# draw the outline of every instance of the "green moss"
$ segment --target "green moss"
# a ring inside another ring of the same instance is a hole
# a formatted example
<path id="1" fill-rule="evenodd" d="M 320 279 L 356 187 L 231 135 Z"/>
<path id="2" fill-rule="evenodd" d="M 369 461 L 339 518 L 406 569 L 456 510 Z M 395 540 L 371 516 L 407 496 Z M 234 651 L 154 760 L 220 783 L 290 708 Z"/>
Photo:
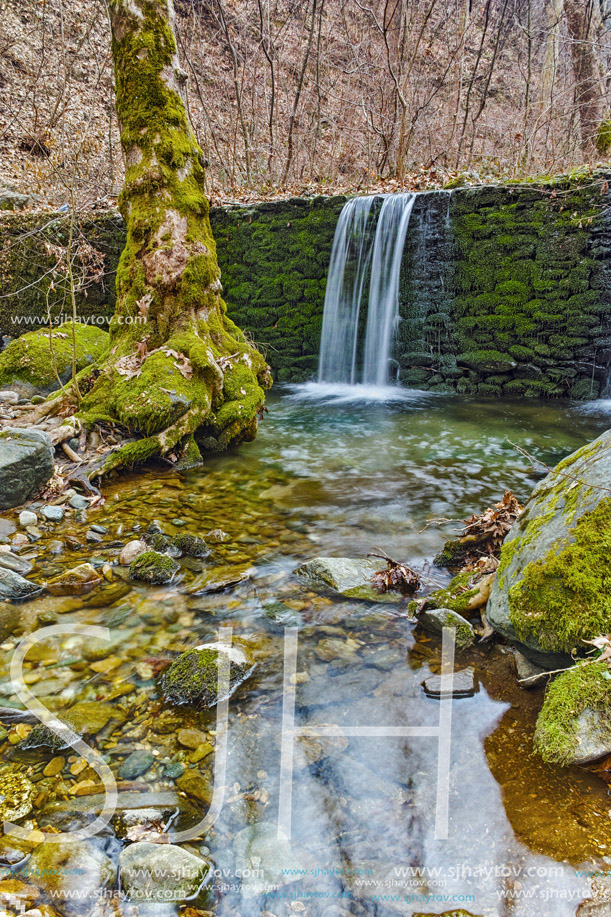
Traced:
<path id="1" fill-rule="evenodd" d="M 470 572 L 464 572 L 456 575 L 450 582 L 446 589 L 437 590 L 428 597 L 429 603 L 439 608 L 447 608 L 460 614 L 462 614 L 467 611 L 470 599 L 474 597 L 478 592 L 477 588 L 470 588 L 472 576 Z"/>
<path id="2" fill-rule="evenodd" d="M 167 555 L 159 553 L 153 550 L 148 550 L 138 557 L 130 566 L 130 577 L 135 580 L 140 580 L 150 584 L 162 584 L 170 582 L 180 569 L 180 564 Z"/>
<path id="3" fill-rule="evenodd" d="M 194 557 L 202 558 L 210 555 L 211 551 L 205 541 L 197 536 L 188 533 L 173 535 L 171 540 L 173 545 L 184 554 Z"/>
<path id="4" fill-rule="evenodd" d="M 58 374 L 63 384 L 67 383 L 71 377 L 72 367 L 72 323 L 67 322 L 53 329 L 50 342 L 48 328 L 27 333 L 11 342 L 0 355 L 0 388 L 19 382 L 31 385 L 37 389 L 46 392 L 59 388 L 59 383 L 54 369 L 52 352 L 54 353 Z M 95 326 L 78 323 L 75 326 L 76 348 L 76 364 L 78 372 L 100 360 L 108 350 L 109 342 L 108 333 Z"/>
<path id="5" fill-rule="evenodd" d="M 218 695 L 219 669 L 218 663 L 219 655 L 216 649 L 207 648 L 193 650 L 182 654 L 162 676 L 162 688 L 165 699 L 176 705 L 188 705 L 210 707 L 217 703 Z M 230 686 L 243 679 L 248 670 L 247 666 L 238 665 L 232 661 L 230 665 L 229 680 Z"/>
<path id="6" fill-rule="evenodd" d="M 457 357 L 457 361 L 477 371 L 486 371 L 492 373 L 506 372 L 512 370 L 516 365 L 515 361 L 508 355 L 494 350 L 486 350 L 482 349 L 461 354 Z"/>
<path id="7" fill-rule="evenodd" d="M 608 560 L 611 550 L 611 498 L 603 498 L 594 510 L 579 517 L 573 529 L 571 542 L 567 544 L 556 544 L 545 557 L 528 565 L 522 572 L 522 578 L 509 589 L 510 618 L 518 636 L 522 641 L 536 640 L 539 646 L 548 651 L 569 653 L 576 648 L 582 648 L 582 642 L 611 631 L 611 571 Z M 500 576 L 507 565 L 504 547 L 501 559 Z M 563 509 L 570 519 L 571 505 Z"/>
<path id="8" fill-rule="evenodd" d="M 611 119 L 606 118 L 598 126 L 596 138 L 596 147 L 599 154 L 604 155 L 608 154 L 611 149 Z"/>
<path id="9" fill-rule="evenodd" d="M 611 706 L 611 675 L 608 665 L 605 661 L 595 661 L 575 666 L 556 678 L 547 690 L 543 707 L 538 717 L 534 740 L 535 748 L 548 763 L 563 765 L 570 762 L 574 754 L 578 738 L 577 729 L 577 720 L 585 710 L 602 711 L 607 720 Z"/>

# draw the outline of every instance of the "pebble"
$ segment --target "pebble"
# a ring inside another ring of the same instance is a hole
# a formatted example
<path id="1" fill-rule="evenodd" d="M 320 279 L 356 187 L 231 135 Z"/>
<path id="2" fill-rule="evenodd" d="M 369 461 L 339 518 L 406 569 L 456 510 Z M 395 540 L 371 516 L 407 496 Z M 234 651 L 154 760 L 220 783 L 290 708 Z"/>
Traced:
<path id="1" fill-rule="evenodd" d="M 166 778 L 174 780 L 182 776 L 185 771 L 185 767 L 182 763 L 178 762 L 171 762 L 164 767 L 163 776 Z"/>
<path id="2" fill-rule="evenodd" d="M 205 734 L 197 729 L 189 728 L 180 728 L 177 733 L 177 739 L 180 744 L 187 748 L 195 750 L 202 744 L 207 742 L 207 738 Z"/>
<path id="3" fill-rule="evenodd" d="M 26 528 L 29 526 L 35 526 L 38 520 L 36 513 L 26 510 L 22 510 L 19 515 L 19 522 L 22 527 Z"/>
<path id="4" fill-rule="evenodd" d="M 119 555 L 119 564 L 123 566 L 128 566 L 142 554 L 147 550 L 147 546 L 144 541 L 137 539 L 129 542 L 124 546 Z"/>
<path id="5" fill-rule="evenodd" d="M 56 522 L 62 521 L 65 513 L 64 509 L 60 506 L 49 505 L 43 507 L 41 511 L 42 516 L 49 521 Z"/>
<path id="6" fill-rule="evenodd" d="M 62 553 L 64 549 L 64 542 L 60 540 L 51 540 L 47 545 L 47 549 L 50 554 L 57 555 Z"/>
<path id="7" fill-rule="evenodd" d="M 92 531 L 102 535 L 107 534 L 108 530 L 105 526 L 98 524 L 94 524 L 90 526 L 91 531 Z"/>
<path id="8" fill-rule="evenodd" d="M 45 777 L 51 777 L 55 776 L 61 772 L 65 765 L 65 758 L 61 756 L 56 756 L 50 760 L 42 772 Z"/>
<path id="9" fill-rule="evenodd" d="M 137 749 L 121 764 L 118 770 L 119 779 L 132 780 L 142 775 L 150 769 L 154 762 L 155 758 L 152 753 L 144 749 Z"/>
<path id="10" fill-rule="evenodd" d="M 86 541 L 91 542 L 98 543 L 102 541 L 102 535 L 90 528 L 86 533 Z"/>
<path id="11" fill-rule="evenodd" d="M 70 506 L 75 509 L 86 509 L 89 505 L 89 501 L 83 496 L 79 494 L 74 494 L 69 501 Z"/>

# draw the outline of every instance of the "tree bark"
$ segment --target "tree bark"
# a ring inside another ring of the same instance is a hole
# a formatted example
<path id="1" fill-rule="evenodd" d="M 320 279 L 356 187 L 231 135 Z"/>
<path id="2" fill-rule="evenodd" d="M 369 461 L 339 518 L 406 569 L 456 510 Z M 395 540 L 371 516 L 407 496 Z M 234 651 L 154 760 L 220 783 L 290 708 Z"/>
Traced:
<path id="1" fill-rule="evenodd" d="M 592 0 L 564 0 L 564 6 L 571 46 L 575 87 L 575 105 L 579 113 L 582 152 L 587 156 L 594 153 L 597 132 L 600 121 L 600 75 L 594 45 L 594 32 L 592 28 L 593 10 Z"/>
<path id="2" fill-rule="evenodd" d="M 184 94 L 186 75 L 180 67 L 174 30 L 173 0 L 106 0 L 111 24 L 117 110 L 126 171 L 119 206 L 127 227 L 127 239 L 117 273 L 117 306 L 110 328 L 111 348 L 106 362 L 79 380 L 83 398 L 76 418 L 83 423 L 114 422 L 141 438 L 124 446 L 108 458 L 104 470 L 143 461 L 155 454 L 197 453 L 196 446 L 217 450 L 254 437 L 266 390 L 271 383 L 269 368 L 261 355 L 226 314 L 204 187 L 204 160 L 189 121 Z"/>

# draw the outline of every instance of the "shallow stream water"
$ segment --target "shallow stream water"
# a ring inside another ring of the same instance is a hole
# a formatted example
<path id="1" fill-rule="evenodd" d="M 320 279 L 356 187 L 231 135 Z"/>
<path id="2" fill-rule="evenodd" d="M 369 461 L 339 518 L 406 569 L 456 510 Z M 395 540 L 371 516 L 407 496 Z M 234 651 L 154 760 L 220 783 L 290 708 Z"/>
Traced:
<path id="1" fill-rule="evenodd" d="M 460 520 L 500 499 L 507 488 L 524 501 L 542 475 L 516 446 L 549 466 L 601 433 L 610 423 L 605 403 L 584 408 L 566 403 L 489 401 L 405 391 L 363 390 L 311 385 L 273 393 L 256 442 L 207 461 L 205 469 L 182 476 L 162 471 L 122 477 L 106 485 L 104 506 L 40 527 L 43 536 L 22 553 L 36 564 L 29 577 L 41 581 L 82 561 L 112 565 L 106 584 L 83 598 L 43 596 L 18 607 L 26 624 L 65 625 L 65 634 L 38 643 L 25 659 L 25 681 L 37 697 L 60 714 L 81 700 L 113 705 L 116 714 L 89 741 L 116 772 L 134 748 L 152 752 L 155 762 L 143 775 L 119 784 L 124 803 L 154 810 L 167 837 L 205 813 L 210 800 L 214 762 L 217 731 L 216 712 L 176 710 L 163 703 L 156 678 L 163 665 L 188 648 L 217 639 L 223 624 L 250 648 L 258 667 L 230 700 L 224 805 L 214 826 L 183 846 L 213 861 L 215 871 L 190 912 L 251 917 L 438 914 L 462 908 L 471 915 L 570 916 L 591 892 L 588 874 L 611 863 L 611 803 L 603 783 L 588 772 L 547 768 L 532 752 L 532 731 L 543 693 L 517 688 L 512 653 L 500 644 L 456 655 L 456 670 L 474 668 L 477 694 L 453 702 L 448 837 L 435 839 L 438 745 L 436 737 L 355 737 L 306 735 L 295 739 L 290 837 L 277 835 L 285 628 L 298 628 L 297 677 L 292 679 L 296 726 L 432 726 L 439 722 L 439 701 L 424 695 L 421 682 L 440 669 L 440 643 L 420 630 L 400 605 L 339 601 L 306 591 L 292 573 L 301 562 L 316 556 L 361 556 L 375 547 L 419 567 L 430 561 Z M 30 726 L 0 714 L 8 732 L 0 748 L 0 769 L 26 774 L 36 785 L 35 809 L 20 823 L 27 829 L 72 830 L 100 805 L 99 776 L 68 752 L 50 774 L 49 757 L 17 747 Z M 166 533 L 225 531 L 210 560 L 185 560 L 179 578 L 169 587 L 138 586 L 116 562 L 120 547 L 155 520 Z M 132 914 L 111 881 L 105 896 L 76 905 L 68 895 L 96 877 L 59 874 L 54 887 L 34 879 L 43 897 L 61 913 Z M 23 708 L 8 669 L 16 637 L 0 646 L 0 706 Z M 120 817 L 90 842 L 115 863 L 126 839 L 126 819 Z M 190 595 L 187 588 L 201 572 L 244 580 L 235 587 L 204 595 Z M 77 635 L 75 626 L 97 624 L 110 628 L 110 644 Z M 172 915 L 182 909 L 159 902 L 139 914 Z M 92 523 L 106 528 L 98 543 L 85 539 Z M 10 541 L 17 520 L 8 514 L 0 532 Z M 28 868 L 0 845 L 0 862 Z M 429 574 L 441 581 L 446 574 L 431 567 Z M 8 898 L 8 914 L 20 911 Z"/>

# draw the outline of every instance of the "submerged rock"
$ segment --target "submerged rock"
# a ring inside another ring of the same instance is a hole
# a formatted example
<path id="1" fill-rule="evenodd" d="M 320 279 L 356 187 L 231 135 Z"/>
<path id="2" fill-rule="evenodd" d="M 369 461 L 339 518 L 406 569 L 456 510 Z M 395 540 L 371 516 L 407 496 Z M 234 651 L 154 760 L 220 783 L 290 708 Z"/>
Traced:
<path id="1" fill-rule="evenodd" d="M 558 676 L 548 688 L 543 706 L 538 718 L 535 733 L 535 746 L 546 762 L 563 765 L 588 763 L 611 753 L 611 672 L 606 661 L 596 661 L 575 666 Z"/>
<path id="2" fill-rule="evenodd" d="M 36 848 L 27 864 L 28 880 L 61 906 L 63 912 L 82 912 L 84 906 L 99 900 L 100 892 L 114 881 L 116 871 L 110 859 L 91 842 L 79 841 L 53 843 L 46 841 Z"/>
<path id="3" fill-rule="evenodd" d="M 32 810 L 36 791 L 34 786 L 26 776 L 20 773 L 8 772 L 0 776 L 0 821 L 17 821 L 29 814 Z"/>
<path id="4" fill-rule="evenodd" d="M 53 595 L 57 596 L 72 595 L 78 596 L 87 594 L 92 591 L 103 582 L 103 578 L 90 563 L 85 563 L 60 574 L 49 581 L 46 586 L 47 590 Z"/>
<path id="5" fill-rule="evenodd" d="M 438 675 L 431 675 L 422 683 L 425 694 L 430 697 L 436 698 L 440 698 L 449 696 L 457 698 L 465 698 L 474 696 L 479 691 L 479 687 L 475 679 L 474 669 L 470 667 L 465 669 L 454 672 L 452 678 L 452 684 L 448 691 L 442 681 L 442 676 Z"/>
<path id="6" fill-rule="evenodd" d="M 27 580 L 19 574 L 4 567 L 0 567 L 0 599 L 16 601 L 30 598 L 38 594 L 42 591 L 42 586 Z"/>
<path id="7" fill-rule="evenodd" d="M 254 667 L 243 650 L 235 646 L 225 648 L 221 643 L 212 643 L 200 646 L 184 653 L 165 671 L 162 677 L 162 688 L 165 699 L 176 705 L 191 705 L 205 707 L 212 707 L 222 698 L 230 696 L 236 689 L 251 673 Z M 219 658 L 221 653 L 229 657 L 229 682 L 228 691 L 220 697 L 218 692 Z"/>
<path id="8" fill-rule="evenodd" d="M 218 592 L 234 587 L 249 579 L 252 571 L 250 566 L 233 565 L 212 568 L 203 572 L 195 578 L 186 590 L 187 594 L 194 595 L 200 595 Z"/>
<path id="9" fill-rule="evenodd" d="M 117 772 L 119 779 L 132 780 L 147 772 L 151 768 L 155 761 L 154 755 L 150 752 L 144 749 L 137 749 L 121 764 Z"/>
<path id="10" fill-rule="evenodd" d="M 165 584 L 171 581 L 180 569 L 180 565 L 175 560 L 168 556 L 148 549 L 130 564 L 130 577 L 134 580 L 139 580 L 151 584 Z"/>
<path id="11" fill-rule="evenodd" d="M 119 855 L 119 873 L 121 888 L 127 897 L 139 902 L 156 902 L 160 904 L 184 901 L 194 897 L 207 880 L 210 870 L 210 865 L 207 861 L 176 845 L 140 842 L 129 845 Z"/>
<path id="12" fill-rule="evenodd" d="M 94 735 L 102 729 L 113 719 L 122 722 L 126 719 L 122 709 L 113 705 L 94 701 L 83 701 L 76 704 L 67 711 L 58 715 L 60 719 L 78 735 Z M 19 744 L 19 748 L 23 750 L 38 748 L 46 748 L 54 752 L 60 751 L 69 747 L 69 742 L 41 723 L 35 726 L 23 741 Z"/>
<path id="13" fill-rule="evenodd" d="M 242 895 L 246 898 L 252 898 L 279 886 L 283 886 L 302 879 L 304 867 L 309 865 L 301 854 L 292 845 L 289 839 L 278 837 L 278 827 L 275 823 L 262 822 L 243 829 L 234 838 L 234 846 L 236 874 L 242 877 Z"/>
<path id="14" fill-rule="evenodd" d="M 461 615 L 449 608 L 440 608 L 438 609 L 426 609 L 419 614 L 418 621 L 428 631 L 441 636 L 445 627 L 456 628 L 455 641 L 457 649 L 461 650 L 470 647 L 475 641 L 475 634 L 472 625 Z"/>
<path id="15" fill-rule="evenodd" d="M 295 572 L 308 588 L 316 592 L 333 593 L 349 598 L 358 599 L 375 602 L 397 603 L 402 597 L 400 593 L 392 591 L 382 593 L 373 588 L 371 580 L 374 574 L 384 567 L 384 561 L 374 558 L 357 559 L 336 557 L 319 557 L 307 562 L 298 568 Z"/>
<path id="16" fill-rule="evenodd" d="M 611 566 L 608 561 L 611 550 L 611 431 L 606 431 L 601 437 L 574 453 L 558 465 L 535 489 L 523 513 L 508 535 L 502 547 L 500 563 L 487 608 L 487 618 L 492 627 L 514 642 L 521 644 L 520 650 L 540 665 L 556 668 L 566 664 L 573 649 L 584 650 L 584 641 L 611 632 Z"/>
<path id="17" fill-rule="evenodd" d="M 39 491 L 54 474 L 54 452 L 50 437 L 42 431 L 13 428 L 6 428 L 0 432 L 0 512 L 23 503 Z"/>

